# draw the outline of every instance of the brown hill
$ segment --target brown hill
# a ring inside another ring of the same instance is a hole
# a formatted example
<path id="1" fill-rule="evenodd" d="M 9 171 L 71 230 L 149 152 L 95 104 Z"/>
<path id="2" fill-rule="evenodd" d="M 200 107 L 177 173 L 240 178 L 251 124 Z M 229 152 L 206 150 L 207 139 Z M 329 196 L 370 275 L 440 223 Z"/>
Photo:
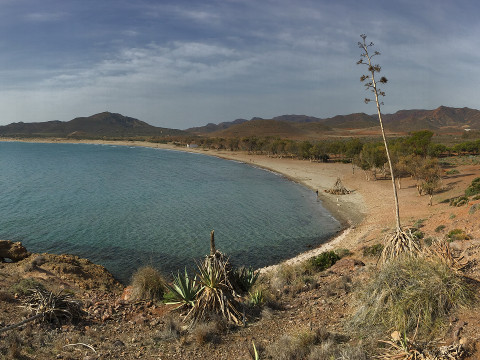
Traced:
<path id="1" fill-rule="evenodd" d="M 250 121 L 243 120 L 239 123 L 222 123 L 218 125 L 210 124 L 203 128 L 203 133 L 212 136 L 230 137 L 239 136 L 270 136 L 290 138 L 294 139 L 321 138 L 327 136 L 365 136 L 378 135 L 378 118 L 376 114 L 370 115 L 363 113 L 356 113 L 347 115 L 339 115 L 329 118 L 322 119 L 305 115 L 281 115 L 268 120 L 253 117 Z M 474 130 L 480 129 L 480 110 L 465 108 L 456 108 L 442 106 L 433 110 L 401 110 L 393 114 L 383 114 L 386 132 L 402 135 L 414 131 L 427 129 L 439 133 L 459 133 L 468 128 Z M 207 131 L 207 127 L 215 131 Z"/>
<path id="2" fill-rule="evenodd" d="M 348 115 L 338 115 L 334 117 L 326 119 L 320 121 L 327 126 L 334 128 L 349 129 L 354 129 L 367 128 L 378 125 L 378 121 L 376 117 L 372 115 L 368 115 L 364 113 L 356 113 Z"/>
<path id="3" fill-rule="evenodd" d="M 89 117 L 79 117 L 66 122 L 58 121 L 53 121 L 33 123 L 14 123 L 0 127 L 0 136 L 39 137 L 79 137 L 83 138 L 114 137 L 156 136 L 182 135 L 187 134 L 180 130 L 162 128 L 153 126 L 134 118 L 124 116 L 120 114 L 107 112 L 103 112 Z"/>
<path id="4" fill-rule="evenodd" d="M 388 128 L 394 130 L 404 130 L 411 131 L 425 129 L 429 129 L 438 132 L 449 132 L 462 131 L 467 128 L 480 130 L 480 111 L 468 108 L 456 108 L 441 106 L 433 110 L 403 110 L 399 111 L 394 114 L 389 114 L 385 115 L 385 123 Z"/>
<path id="5" fill-rule="evenodd" d="M 233 125 L 227 129 L 212 133 L 213 136 L 224 137 L 237 137 L 260 136 L 269 136 L 285 138 L 296 138 L 303 137 L 307 135 L 305 131 L 297 127 L 293 124 L 287 123 L 287 122 L 270 119 L 269 120 L 257 118 L 240 124 Z"/>
<path id="6" fill-rule="evenodd" d="M 237 119 L 231 122 L 224 122 L 217 124 L 212 123 L 208 123 L 207 125 L 199 127 L 194 127 L 184 130 L 187 132 L 200 135 L 203 134 L 207 134 L 226 129 L 232 126 L 237 124 L 241 124 L 248 121 L 249 120 L 243 119 Z"/>

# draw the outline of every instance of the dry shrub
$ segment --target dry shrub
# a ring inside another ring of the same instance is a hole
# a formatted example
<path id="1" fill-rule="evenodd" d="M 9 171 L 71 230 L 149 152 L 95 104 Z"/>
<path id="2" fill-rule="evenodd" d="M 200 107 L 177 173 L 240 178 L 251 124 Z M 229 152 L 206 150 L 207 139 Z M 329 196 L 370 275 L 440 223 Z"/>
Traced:
<path id="1" fill-rule="evenodd" d="M 358 300 L 357 309 L 350 322 L 351 326 L 357 331 L 369 336 L 373 333 L 381 334 L 393 329 L 408 334 L 418 331 L 419 335 L 428 338 L 437 335 L 443 329 L 447 316 L 453 309 L 469 304 L 473 299 L 473 293 L 463 278 L 440 261 L 428 260 L 422 258 L 402 257 L 388 263 L 379 271 L 375 273 L 369 284 L 363 289 L 358 289 Z"/>
<path id="2" fill-rule="evenodd" d="M 139 269 L 133 274 L 131 283 L 132 287 L 132 297 L 137 300 L 157 300 L 162 299 L 163 295 L 165 291 L 165 280 L 158 270 L 150 266 L 146 266 Z"/>
<path id="3" fill-rule="evenodd" d="M 0 292 L 0 301 L 11 303 L 15 302 L 15 300 L 14 296 L 10 293 L 6 291 L 2 290 Z"/>
<path id="4" fill-rule="evenodd" d="M 155 341 L 167 341 L 179 339 L 182 330 L 180 321 L 179 321 L 171 315 L 168 315 L 165 320 L 165 324 L 163 329 L 157 332 L 156 331 Z"/>
<path id="5" fill-rule="evenodd" d="M 5 349 L 1 349 L 0 356 L 4 353 L 5 353 L 5 359 L 19 359 L 21 355 L 21 351 L 22 343 L 20 338 L 17 332 L 13 331 L 4 339 L 6 347 Z"/>
<path id="6" fill-rule="evenodd" d="M 195 340 L 198 345 L 203 345 L 207 343 L 218 343 L 220 340 L 218 335 L 220 334 L 218 322 L 214 321 L 206 322 L 197 323 L 191 332 Z"/>
<path id="7" fill-rule="evenodd" d="M 315 288 L 316 282 L 314 278 L 310 274 L 307 264 L 290 265 L 283 264 L 282 263 L 272 275 L 270 281 L 270 285 L 273 291 L 288 293 L 288 292 L 297 293 Z"/>
<path id="8" fill-rule="evenodd" d="M 266 353 L 270 358 L 278 360 L 292 360 L 303 359 L 310 354 L 310 352 L 313 346 L 322 342 L 328 339 L 329 334 L 322 329 L 318 329 L 314 331 L 310 330 L 305 330 L 294 335 L 283 335 L 278 340 L 266 347 Z"/>
<path id="9" fill-rule="evenodd" d="M 307 359 L 310 360 L 324 360 L 328 359 L 349 360 L 365 360 L 369 359 L 365 350 L 360 346 L 356 346 L 348 344 L 339 344 L 335 343 L 332 339 L 328 339 L 327 341 L 323 342 L 319 345 L 313 347 Z"/>

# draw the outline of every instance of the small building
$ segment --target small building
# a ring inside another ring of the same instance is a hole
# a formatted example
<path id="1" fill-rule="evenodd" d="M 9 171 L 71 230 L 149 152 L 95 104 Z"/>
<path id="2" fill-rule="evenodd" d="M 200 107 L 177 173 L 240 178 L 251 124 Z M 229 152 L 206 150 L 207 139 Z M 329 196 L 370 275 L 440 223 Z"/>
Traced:
<path id="1" fill-rule="evenodd" d="M 186 147 L 189 148 L 198 148 L 198 145 L 196 144 L 187 144 Z"/>

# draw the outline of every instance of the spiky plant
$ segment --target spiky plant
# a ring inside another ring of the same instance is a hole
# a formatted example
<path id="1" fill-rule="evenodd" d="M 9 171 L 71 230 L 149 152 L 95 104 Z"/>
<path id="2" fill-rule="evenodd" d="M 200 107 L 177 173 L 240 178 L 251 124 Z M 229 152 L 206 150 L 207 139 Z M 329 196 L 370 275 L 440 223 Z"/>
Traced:
<path id="1" fill-rule="evenodd" d="M 237 268 L 232 271 L 230 277 L 234 287 L 237 287 L 239 291 L 244 293 L 248 293 L 256 282 L 260 274 L 259 271 L 256 271 L 251 267 L 248 268 L 242 267 L 241 268 Z"/>
<path id="2" fill-rule="evenodd" d="M 192 318 L 194 322 L 201 319 L 206 319 L 212 314 L 217 314 L 223 317 L 228 321 L 238 324 L 242 322 L 241 314 L 237 307 L 237 303 L 234 290 L 229 280 L 229 273 L 231 270 L 231 266 L 227 258 L 217 250 L 214 255 L 210 255 L 206 257 L 203 263 L 198 264 L 198 280 L 203 288 L 199 293 L 192 309 L 187 316 Z"/>
<path id="3" fill-rule="evenodd" d="M 174 279 L 172 285 L 165 285 L 171 293 L 173 298 L 173 300 L 167 303 L 173 304 L 179 304 L 179 307 L 188 306 L 193 307 L 198 294 L 203 288 L 197 281 L 196 275 L 193 279 L 189 277 L 186 268 L 185 269 L 184 275 L 179 273 L 177 276 L 173 276 Z"/>
<path id="4" fill-rule="evenodd" d="M 364 82 L 365 88 L 374 94 L 381 131 L 390 171 L 394 197 L 396 224 L 396 229 L 386 240 L 384 249 L 382 253 L 382 258 L 383 262 L 393 259 L 404 253 L 415 255 L 420 251 L 419 245 L 415 241 L 410 231 L 404 231 L 401 227 L 398 197 L 393 167 L 382 120 L 381 106 L 383 103 L 378 99 L 385 96 L 385 92 L 378 87 L 375 75 L 381 71 L 381 66 L 372 62 L 372 59 L 381 53 L 375 50 L 373 54 L 369 53 L 369 48 L 374 46 L 373 42 L 367 44 L 366 39 L 367 35 L 361 34 L 362 41 L 358 43 L 359 48 L 362 49 L 361 57 L 357 64 L 367 65 L 368 69 L 367 75 L 362 75 L 359 81 Z M 378 83 L 384 84 L 388 81 L 386 77 L 382 76 L 378 81 Z M 372 101 L 369 97 L 364 99 L 367 104 Z"/>

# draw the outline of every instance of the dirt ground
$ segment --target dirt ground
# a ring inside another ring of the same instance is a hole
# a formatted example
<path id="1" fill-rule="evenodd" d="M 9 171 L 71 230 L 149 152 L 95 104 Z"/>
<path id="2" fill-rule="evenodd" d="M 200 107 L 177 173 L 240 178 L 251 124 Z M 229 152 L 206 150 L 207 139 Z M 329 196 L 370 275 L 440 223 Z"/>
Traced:
<path id="1" fill-rule="evenodd" d="M 32 257 L 17 263 L 0 263 L 0 329 L 24 319 L 28 314 L 21 306 L 22 296 L 7 290 L 24 278 L 33 278 L 54 290 L 68 289 L 84 302 L 83 308 L 89 314 L 79 323 L 54 327 L 32 322 L 10 331 L 0 332 L 0 357 L 26 359 L 253 359 L 253 342 L 263 358 L 273 358 L 274 345 L 286 334 L 300 338 L 313 333 L 330 339 L 344 347 L 353 349 L 359 344 L 344 330 L 344 320 L 352 311 L 352 287 L 361 286 L 376 269 L 377 259 L 363 255 L 363 248 L 382 242 L 395 223 L 391 181 L 380 178 L 375 181 L 367 181 L 364 172 L 347 164 L 328 164 L 240 153 L 207 151 L 208 154 L 237 160 L 276 171 L 319 192 L 324 205 L 345 222 L 347 230 L 329 243 L 288 261 L 287 264 L 294 264 L 325 250 L 343 248 L 349 249 L 351 254 L 326 271 L 313 274 L 310 279 L 301 286 L 289 284 L 279 288 L 267 307 L 249 310 L 249 321 L 243 326 L 231 326 L 217 319 L 193 328 L 182 322 L 182 313 L 173 310 L 172 306 L 151 302 L 128 302 L 121 297 L 123 287 L 116 283 L 104 269 L 88 262 L 73 258 L 47 255 L 44 263 L 32 269 Z M 475 281 L 480 281 L 480 244 L 479 199 L 460 207 L 449 206 L 448 199 L 461 195 L 474 178 L 480 176 L 480 166 L 475 158 L 451 159 L 446 167 L 441 191 L 433 196 L 433 206 L 428 205 L 429 197 L 418 195 L 414 179 L 402 179 L 399 194 L 402 225 L 419 229 L 425 238 L 437 239 L 446 237 L 451 230 L 462 229 L 469 239 L 451 241 L 451 248 L 468 263 L 465 275 Z M 480 339 L 480 311 L 476 308 L 452 314 L 445 342 L 450 343 L 463 339 L 471 351 L 469 359 L 480 358 L 477 344 Z M 340 177 L 345 187 L 353 191 L 350 195 L 335 196 L 323 192 L 335 183 L 336 177 Z M 285 264 L 262 270 L 266 277 L 286 269 Z"/>

